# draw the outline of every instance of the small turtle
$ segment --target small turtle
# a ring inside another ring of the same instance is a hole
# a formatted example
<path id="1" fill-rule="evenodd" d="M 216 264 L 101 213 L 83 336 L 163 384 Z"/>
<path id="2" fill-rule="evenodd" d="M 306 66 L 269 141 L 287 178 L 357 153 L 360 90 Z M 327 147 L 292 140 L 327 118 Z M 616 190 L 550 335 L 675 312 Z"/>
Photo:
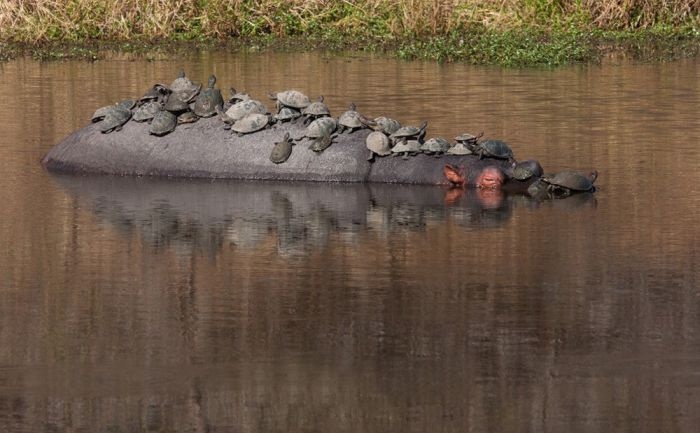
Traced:
<path id="1" fill-rule="evenodd" d="M 543 170 L 541 166 L 537 160 L 526 160 L 518 163 L 513 167 L 512 172 L 512 178 L 522 181 L 528 180 L 534 176 L 537 177 L 541 177 L 543 174 Z"/>
<path id="2" fill-rule="evenodd" d="M 549 185 L 548 190 L 549 194 L 556 198 L 562 198 L 567 197 L 575 192 L 595 191 L 594 183 L 598 175 L 597 171 L 593 171 L 587 174 L 574 171 L 563 171 L 550 175 L 543 176 L 541 180 Z"/>
<path id="3" fill-rule="evenodd" d="M 183 112 L 177 116 L 177 120 L 178 124 L 182 124 L 191 123 L 197 122 L 199 120 L 199 116 L 195 113 L 191 111 L 187 111 Z"/>
<path id="4" fill-rule="evenodd" d="M 528 186 L 527 191 L 528 195 L 533 198 L 538 200 L 542 200 L 547 198 L 549 194 L 548 189 L 550 184 L 544 182 L 541 178 L 536 180 Z"/>
<path id="5" fill-rule="evenodd" d="M 177 78 L 173 81 L 169 87 L 170 91 L 175 92 L 190 92 L 197 88 L 201 88 L 201 84 L 199 85 L 194 83 L 186 77 L 184 70 L 181 70 L 178 74 Z"/>
<path id="6" fill-rule="evenodd" d="M 130 119 L 132 114 L 130 110 L 118 105 L 114 105 L 112 109 L 108 111 L 102 120 L 99 125 L 100 131 L 103 133 L 108 133 L 116 130 L 120 130 L 125 123 Z"/>
<path id="7" fill-rule="evenodd" d="M 379 131 L 373 131 L 367 136 L 366 141 L 366 146 L 370 152 L 370 156 L 366 159 L 369 161 L 373 161 L 375 155 L 384 156 L 391 154 L 391 150 L 390 141 L 388 137 L 383 133 Z"/>
<path id="8" fill-rule="evenodd" d="M 372 122 L 356 111 L 356 105 L 353 103 L 351 103 L 348 111 L 346 111 L 339 116 L 338 121 L 339 133 L 343 133 L 347 129 L 349 134 L 358 129 L 364 128 L 367 124 Z"/>
<path id="9" fill-rule="evenodd" d="M 270 159 L 273 163 L 278 164 L 285 162 L 290 157 L 294 143 L 291 139 L 289 132 L 286 132 L 281 141 L 275 143 L 275 144 L 270 155 Z"/>
<path id="10" fill-rule="evenodd" d="M 419 141 L 414 139 L 408 140 L 403 139 L 396 144 L 392 147 L 391 151 L 394 156 L 398 156 L 401 155 L 403 159 L 408 159 L 409 156 L 413 156 L 421 152 L 420 147 L 421 146 Z"/>
<path id="11" fill-rule="evenodd" d="M 175 113 L 179 113 L 188 110 L 190 104 L 198 94 L 201 89 L 201 84 L 198 86 L 188 90 L 174 91 L 168 96 L 164 108 L 166 110 Z"/>
<path id="12" fill-rule="evenodd" d="M 309 124 L 305 130 L 304 135 L 293 140 L 298 141 L 304 139 L 302 138 L 314 139 L 322 137 L 327 135 L 331 135 L 337 128 L 337 122 L 334 118 L 330 117 L 322 117 L 313 121 Z"/>
<path id="13" fill-rule="evenodd" d="M 478 143 L 478 139 L 483 136 L 483 132 L 477 135 L 470 134 L 465 132 L 455 137 L 456 142 L 462 144 L 465 148 L 469 149 L 471 153 L 475 153 Z"/>
<path id="14" fill-rule="evenodd" d="M 296 122 L 296 120 L 303 114 L 299 110 L 288 107 L 281 107 L 278 113 L 274 115 L 275 120 L 281 122 L 289 121 L 292 123 Z"/>
<path id="15" fill-rule="evenodd" d="M 375 126 L 372 128 L 376 131 L 380 131 L 389 136 L 397 131 L 401 128 L 401 124 L 396 120 L 388 117 L 381 116 L 376 118 L 375 118 L 373 122 Z"/>
<path id="16" fill-rule="evenodd" d="M 229 103 L 234 104 L 238 102 L 245 101 L 251 99 L 250 95 L 244 92 L 240 92 L 236 91 L 236 89 L 232 87 L 230 87 L 229 91 L 230 95 L 228 101 Z"/>
<path id="17" fill-rule="evenodd" d="M 473 153 L 472 151 L 466 144 L 461 142 L 457 142 L 451 147 L 450 147 L 446 153 L 450 155 L 468 155 Z"/>
<path id="18" fill-rule="evenodd" d="M 310 103 L 309 105 L 302 110 L 302 115 L 306 116 L 305 117 L 305 124 L 317 118 L 323 117 L 331 115 L 330 111 L 327 105 L 323 102 L 324 100 L 323 96 L 320 96 L 318 101 Z"/>
<path id="19" fill-rule="evenodd" d="M 162 136 L 174 131 L 177 125 L 177 117 L 172 113 L 166 110 L 160 110 L 154 117 L 151 123 L 149 131 L 150 134 L 158 136 Z"/>
<path id="20" fill-rule="evenodd" d="M 258 131 L 269 126 L 271 122 L 271 116 L 267 114 L 252 113 L 234 122 L 230 129 L 239 136 L 240 136 Z"/>
<path id="21" fill-rule="evenodd" d="M 483 159 L 484 156 L 499 159 L 505 159 L 512 162 L 513 160 L 513 153 L 509 146 L 505 142 L 501 140 L 487 140 L 477 145 L 475 153 L 479 155 L 480 159 Z"/>
<path id="22" fill-rule="evenodd" d="M 319 137 L 316 137 L 311 140 L 311 144 L 309 145 L 309 149 L 315 152 L 319 153 L 323 151 L 331 145 L 333 141 L 337 136 L 339 134 L 326 134 Z"/>
<path id="23" fill-rule="evenodd" d="M 241 101 L 236 103 L 230 107 L 226 111 L 226 116 L 231 119 L 231 123 L 241 119 L 249 114 L 257 113 L 258 114 L 267 114 L 268 112 L 267 108 L 262 102 L 255 100 L 251 99 L 249 100 Z"/>
<path id="24" fill-rule="evenodd" d="M 286 106 L 291 108 L 302 109 L 306 107 L 312 103 L 309 98 L 304 94 L 296 90 L 288 90 L 283 92 L 273 93 L 269 94 L 270 99 L 276 100 L 277 108 L 278 112 L 282 106 Z"/>
<path id="25" fill-rule="evenodd" d="M 157 101 L 161 102 L 164 101 L 166 96 L 171 93 L 170 89 L 166 86 L 158 83 L 154 85 L 148 90 L 144 94 L 138 101 L 140 103 L 145 103 L 151 101 Z"/>
<path id="26" fill-rule="evenodd" d="M 145 103 L 136 109 L 133 114 L 132 119 L 137 122 L 141 122 L 148 121 L 152 120 L 156 113 L 162 109 L 163 103 L 152 100 Z"/>
<path id="27" fill-rule="evenodd" d="M 214 88 L 216 81 L 215 75 L 210 75 L 208 82 L 208 87 L 199 93 L 195 100 L 193 110 L 196 115 L 200 117 L 210 117 L 216 114 L 215 106 L 223 107 L 223 98 L 219 89 Z"/>
<path id="28" fill-rule="evenodd" d="M 91 117 L 91 121 L 94 123 L 103 120 L 107 114 L 111 112 L 117 108 L 121 108 L 123 109 L 130 110 L 134 107 L 136 102 L 130 99 L 127 99 L 114 104 L 98 108 Z"/>
<path id="29" fill-rule="evenodd" d="M 425 135 L 428 123 L 429 122 L 425 121 L 419 127 L 413 126 L 404 126 L 400 128 L 389 136 L 395 144 L 401 141 L 405 141 L 412 138 L 419 142 L 422 142 Z"/>
<path id="30" fill-rule="evenodd" d="M 438 157 L 447 152 L 451 148 L 451 144 L 445 139 L 440 137 L 434 137 L 426 141 L 421 145 L 420 150 L 424 153 Z"/>

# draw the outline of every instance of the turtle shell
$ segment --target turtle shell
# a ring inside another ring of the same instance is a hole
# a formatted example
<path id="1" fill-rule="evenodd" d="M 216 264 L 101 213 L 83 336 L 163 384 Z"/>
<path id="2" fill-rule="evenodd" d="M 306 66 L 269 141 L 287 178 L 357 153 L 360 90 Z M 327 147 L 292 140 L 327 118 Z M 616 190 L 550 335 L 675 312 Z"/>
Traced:
<path id="1" fill-rule="evenodd" d="M 444 153 L 448 151 L 451 147 L 450 143 L 446 139 L 439 137 L 431 138 L 421 145 L 420 149 L 422 152 L 435 153 Z"/>
<path id="2" fill-rule="evenodd" d="M 111 108 L 113 109 L 108 111 L 102 120 L 99 125 L 100 131 L 103 133 L 107 133 L 119 129 L 130 119 L 132 114 L 130 110 L 124 108 L 116 105 Z"/>
<path id="3" fill-rule="evenodd" d="M 126 110 L 130 110 L 136 105 L 136 101 L 129 99 L 113 104 L 98 108 L 91 117 L 91 121 L 94 123 L 100 121 L 104 119 L 108 113 L 112 112 L 116 108 L 122 108 Z"/>
<path id="4" fill-rule="evenodd" d="M 312 103 L 309 98 L 304 94 L 299 91 L 295 90 L 286 90 L 288 91 L 279 92 L 276 94 L 269 95 L 272 99 L 276 99 L 281 105 L 293 108 L 300 109 L 305 108 Z"/>
<path id="5" fill-rule="evenodd" d="M 351 104 L 350 109 L 344 112 L 339 116 L 338 120 L 338 124 L 348 128 L 360 128 L 366 125 L 361 121 L 362 115 L 354 109 L 357 107 L 353 104 Z"/>
<path id="6" fill-rule="evenodd" d="M 374 131 L 369 134 L 366 139 L 366 147 L 375 154 L 381 156 L 385 156 L 391 154 L 391 150 L 390 141 L 388 137 L 383 133 L 378 131 Z"/>
<path id="7" fill-rule="evenodd" d="M 249 94 L 248 94 L 244 92 L 238 92 L 235 88 L 231 87 L 228 102 L 234 104 L 238 102 L 247 100 L 251 99 Z"/>
<path id="8" fill-rule="evenodd" d="M 382 116 L 374 119 L 376 125 L 374 129 L 377 131 L 383 132 L 384 134 L 389 135 L 393 134 L 401 128 L 401 124 L 397 120 Z"/>
<path id="9" fill-rule="evenodd" d="M 193 123 L 198 121 L 199 120 L 199 116 L 195 113 L 191 111 L 185 111 L 177 116 L 177 118 L 178 124 Z"/>
<path id="10" fill-rule="evenodd" d="M 293 142 L 290 138 L 289 131 L 284 136 L 281 141 L 277 142 L 273 148 L 270 155 L 270 159 L 273 163 L 278 164 L 285 162 L 291 154 L 292 150 Z"/>
<path id="11" fill-rule="evenodd" d="M 173 81 L 169 87 L 172 92 L 190 92 L 196 88 L 202 85 L 197 85 L 187 78 L 184 71 L 180 71 L 177 78 Z"/>
<path id="12" fill-rule="evenodd" d="M 332 144 L 333 140 L 338 134 L 329 135 L 331 134 L 326 134 L 319 137 L 313 138 L 310 145 L 309 144 L 309 149 L 315 152 L 321 152 L 327 148 Z"/>
<path id="13" fill-rule="evenodd" d="M 487 140 L 479 144 L 478 149 L 479 153 L 483 156 L 501 159 L 513 159 L 513 153 L 509 146 L 505 142 L 501 140 Z"/>
<path id="14" fill-rule="evenodd" d="M 215 88 L 216 78 L 213 74 L 209 79 L 208 87 L 200 92 L 196 98 L 194 103 L 193 110 L 196 115 L 200 117 L 210 117 L 216 114 L 215 106 L 223 107 L 224 102 L 220 90 Z"/>
<path id="15" fill-rule="evenodd" d="M 154 117 L 151 123 L 149 133 L 158 136 L 162 136 L 174 131 L 177 125 L 177 117 L 172 113 L 166 110 L 160 110 Z"/>
<path id="16" fill-rule="evenodd" d="M 169 96 L 164 106 L 165 110 L 177 113 L 177 112 L 184 111 L 189 109 L 189 103 L 196 97 L 200 90 L 201 85 L 193 89 L 180 91 L 173 91 Z"/>
<path id="17" fill-rule="evenodd" d="M 323 101 L 323 97 L 321 97 L 319 101 L 313 102 L 306 107 L 302 110 L 302 114 L 309 116 L 330 116 L 330 111 L 327 105 Z"/>
<path id="18" fill-rule="evenodd" d="M 288 107 L 281 107 L 277 114 L 274 116 L 276 120 L 280 121 L 284 121 L 293 120 L 298 118 L 303 114 L 299 110 Z"/>
<path id="19" fill-rule="evenodd" d="M 305 137 L 310 138 L 317 138 L 332 134 L 336 130 L 337 126 L 337 122 L 334 118 L 330 117 L 322 117 L 315 120 L 308 125 L 305 131 Z"/>
<path id="20" fill-rule="evenodd" d="M 420 153 L 420 143 L 416 140 L 401 140 L 395 145 L 391 148 L 391 152 L 396 154 L 401 153 Z"/>
<path id="21" fill-rule="evenodd" d="M 569 189 L 573 191 L 589 191 L 593 189 L 593 184 L 597 176 L 597 172 L 594 172 L 588 175 L 574 171 L 564 171 L 545 176 L 541 179 L 548 184 Z"/>
<path id="22" fill-rule="evenodd" d="M 147 102 L 136 109 L 133 114 L 132 119 L 137 122 L 142 122 L 150 120 L 162 109 L 162 103 L 158 102 L 152 100 L 152 101 Z"/>
<path id="23" fill-rule="evenodd" d="M 241 134 L 245 134 L 255 132 L 260 130 L 268 126 L 270 122 L 270 117 L 266 114 L 255 113 L 251 113 L 238 120 L 232 125 L 231 129 L 235 132 Z"/>
<path id="24" fill-rule="evenodd" d="M 420 127 L 412 126 L 404 126 L 398 129 L 397 131 L 390 135 L 390 137 L 395 139 L 402 138 L 407 138 L 416 136 L 420 134 L 425 130 L 427 126 L 427 122 L 424 122 Z"/>
<path id="25" fill-rule="evenodd" d="M 543 170 L 541 166 L 537 160 L 526 160 L 518 163 L 513 168 L 513 172 L 512 177 L 517 180 L 525 180 L 529 179 L 534 176 L 539 177 L 543 175 Z"/>
<path id="26" fill-rule="evenodd" d="M 239 120 L 250 114 L 266 114 L 268 111 L 266 106 L 261 102 L 257 100 L 250 99 L 250 100 L 241 101 L 233 105 L 226 111 L 226 115 L 230 118 L 235 121 Z"/>
<path id="27" fill-rule="evenodd" d="M 452 146 L 446 153 L 452 155 L 468 155 L 473 153 L 472 151 L 465 143 L 461 142 L 458 142 Z"/>

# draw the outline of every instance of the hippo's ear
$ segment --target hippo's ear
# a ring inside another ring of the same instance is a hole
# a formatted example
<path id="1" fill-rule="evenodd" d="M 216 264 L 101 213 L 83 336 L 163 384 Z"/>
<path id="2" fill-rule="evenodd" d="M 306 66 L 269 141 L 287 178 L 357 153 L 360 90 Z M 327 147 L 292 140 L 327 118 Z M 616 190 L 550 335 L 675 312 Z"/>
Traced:
<path id="1" fill-rule="evenodd" d="M 464 169 L 459 169 L 455 167 L 450 164 L 445 164 L 443 169 L 443 173 L 446 178 L 451 184 L 456 185 L 464 185 L 466 181 L 464 173 Z"/>

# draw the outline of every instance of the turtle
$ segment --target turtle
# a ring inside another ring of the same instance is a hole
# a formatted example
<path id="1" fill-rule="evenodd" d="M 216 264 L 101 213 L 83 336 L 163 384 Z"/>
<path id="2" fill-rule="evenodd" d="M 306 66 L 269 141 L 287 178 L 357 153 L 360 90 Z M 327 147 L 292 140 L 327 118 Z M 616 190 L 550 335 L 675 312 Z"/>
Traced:
<path id="1" fill-rule="evenodd" d="M 295 90 L 289 90 L 281 92 L 275 93 L 271 93 L 268 95 L 272 100 L 276 100 L 277 108 L 278 112 L 282 106 L 286 106 L 291 108 L 302 109 L 306 107 L 312 103 L 309 98 L 304 94 L 299 91 Z"/>
<path id="2" fill-rule="evenodd" d="M 141 98 L 137 102 L 142 104 L 151 101 L 157 101 L 161 102 L 164 101 L 165 97 L 172 92 L 167 86 L 157 83 L 147 90 Z"/>
<path id="3" fill-rule="evenodd" d="M 330 117 L 322 117 L 313 121 L 309 124 L 305 130 L 304 135 L 293 140 L 299 141 L 305 138 L 311 139 L 311 140 L 322 137 L 326 135 L 331 135 L 337 128 L 337 122 L 334 118 Z"/>
<path id="4" fill-rule="evenodd" d="M 394 133 L 401 128 L 401 124 L 397 120 L 390 118 L 381 116 L 373 119 L 374 126 L 368 125 L 376 131 L 380 131 L 389 136 Z"/>
<path id="5" fill-rule="evenodd" d="M 333 141 L 339 134 L 325 134 L 318 137 L 313 138 L 309 146 L 309 149 L 315 152 L 319 153 L 323 151 L 331 145 Z"/>
<path id="6" fill-rule="evenodd" d="M 408 156 L 412 156 L 417 154 L 421 152 L 420 147 L 420 142 L 414 139 L 408 140 L 403 139 L 394 145 L 391 149 L 392 155 L 397 156 L 402 155 L 403 159 L 408 159 Z"/>
<path id="7" fill-rule="evenodd" d="M 278 164 L 285 162 L 290 157 L 292 150 L 292 146 L 295 144 L 291 138 L 289 132 L 286 132 L 281 141 L 275 143 L 275 145 L 272 150 L 269 158 L 273 163 Z"/>
<path id="8" fill-rule="evenodd" d="M 305 123 L 308 123 L 317 118 L 331 115 L 330 111 L 328 107 L 324 102 L 324 97 L 320 95 L 319 100 L 311 103 L 301 111 L 302 115 L 305 116 Z"/>
<path id="9" fill-rule="evenodd" d="M 171 92 L 190 92 L 197 88 L 202 86 L 194 83 L 186 77 L 184 70 L 180 70 L 177 77 L 171 84 L 169 88 Z"/>
<path id="10" fill-rule="evenodd" d="M 132 119 L 137 122 L 141 122 L 148 121 L 152 120 L 156 113 L 162 109 L 163 103 L 155 100 L 151 100 L 146 102 L 135 110 L 133 114 Z"/>
<path id="11" fill-rule="evenodd" d="M 422 142 L 423 138 L 425 134 L 428 123 L 429 122 L 425 121 L 419 127 L 413 126 L 404 126 L 400 128 L 392 134 L 390 136 L 394 145 L 400 141 L 405 141 L 411 138 L 416 139 L 419 143 Z"/>
<path id="12" fill-rule="evenodd" d="M 348 110 L 344 112 L 339 116 L 338 121 L 339 133 L 343 133 L 347 129 L 349 134 L 358 129 L 364 128 L 367 124 L 373 122 L 366 118 L 356 111 L 356 105 L 353 103 L 351 103 Z"/>
<path id="13" fill-rule="evenodd" d="M 199 116 L 197 114 L 192 111 L 187 111 L 180 113 L 177 117 L 177 124 L 193 123 L 198 121 L 199 120 Z"/>
<path id="14" fill-rule="evenodd" d="M 524 181 L 529 179 L 533 177 L 541 177 L 543 174 L 543 170 L 541 166 L 537 160 L 531 159 L 519 162 L 513 167 L 512 172 L 512 178 L 520 181 Z"/>
<path id="15" fill-rule="evenodd" d="M 172 113 L 166 110 L 160 110 L 154 117 L 151 123 L 149 131 L 150 134 L 158 136 L 162 136 L 174 131 L 177 125 L 177 117 Z"/>
<path id="16" fill-rule="evenodd" d="M 548 197 L 548 189 L 550 185 L 539 178 L 530 184 L 527 189 L 527 192 L 530 197 L 540 200 L 544 199 Z"/>
<path id="17" fill-rule="evenodd" d="M 289 121 L 293 123 L 303 114 L 299 110 L 288 107 L 281 107 L 277 114 L 274 115 L 275 120 L 280 122 Z"/>
<path id="18" fill-rule="evenodd" d="M 441 137 L 433 137 L 426 141 L 421 145 L 420 150 L 424 153 L 438 157 L 442 154 L 446 153 L 451 147 L 451 144 L 445 139 Z"/>
<path id="19" fill-rule="evenodd" d="M 594 183 L 598 175 L 596 170 L 586 174 L 574 171 L 563 171 L 553 174 L 543 176 L 541 180 L 549 185 L 547 189 L 551 197 L 563 198 L 568 196 L 575 192 L 595 191 Z"/>
<path id="20" fill-rule="evenodd" d="M 514 162 L 513 153 L 509 146 L 504 141 L 491 139 L 480 143 L 476 146 L 476 152 L 482 160 L 484 156 L 499 159 L 505 159 L 511 162 Z"/>
<path id="21" fill-rule="evenodd" d="M 477 135 L 474 135 L 470 133 L 465 132 L 455 137 L 455 141 L 462 144 L 465 148 L 469 149 L 471 153 L 475 153 L 478 143 L 478 139 L 483 136 L 483 132 Z"/>
<path id="22" fill-rule="evenodd" d="M 457 142 L 444 153 L 451 155 L 468 155 L 473 153 L 472 151 L 465 143 L 461 142 Z"/>
<path id="23" fill-rule="evenodd" d="M 244 92 L 238 92 L 235 88 L 231 87 L 230 87 L 229 91 L 230 95 L 228 101 L 229 103 L 234 104 L 238 102 L 245 101 L 251 99 L 250 95 Z"/>
<path id="24" fill-rule="evenodd" d="M 225 113 L 228 118 L 231 119 L 231 123 L 232 123 L 246 116 L 246 115 L 255 113 L 260 114 L 267 114 L 268 110 L 266 106 L 261 102 L 257 100 L 249 99 L 250 100 L 241 101 L 236 103 L 227 109 Z"/>
<path id="25" fill-rule="evenodd" d="M 384 156 L 391 154 L 391 150 L 390 141 L 386 134 L 382 132 L 378 131 L 373 131 L 365 138 L 366 146 L 370 152 L 370 156 L 366 159 L 369 161 L 373 161 L 375 155 Z"/>
<path id="26" fill-rule="evenodd" d="M 120 130 L 125 123 L 130 119 L 132 114 L 130 110 L 116 104 L 111 110 L 108 110 L 99 125 L 100 131 L 103 133 L 108 133 L 116 130 Z"/>
<path id="27" fill-rule="evenodd" d="M 135 105 L 136 101 L 130 99 L 126 99 L 117 103 L 98 108 L 91 117 L 91 121 L 94 123 L 103 120 L 107 114 L 111 112 L 117 108 L 122 108 L 127 110 L 131 110 Z"/>
<path id="28" fill-rule="evenodd" d="M 257 113 L 251 113 L 240 119 L 235 121 L 231 127 L 232 131 L 237 133 L 238 136 L 258 131 L 269 126 L 272 119 L 270 115 Z"/>
<path id="29" fill-rule="evenodd" d="M 214 107 L 217 106 L 223 107 L 223 98 L 219 89 L 214 88 L 216 81 L 215 75 L 210 75 L 208 82 L 208 87 L 200 92 L 196 98 L 194 103 L 193 110 L 196 115 L 200 117 L 210 117 L 216 115 L 216 111 Z"/>
<path id="30" fill-rule="evenodd" d="M 188 110 L 190 102 L 196 97 L 201 89 L 201 84 L 188 90 L 174 91 L 169 95 L 164 105 L 164 109 L 173 113 L 177 113 Z"/>

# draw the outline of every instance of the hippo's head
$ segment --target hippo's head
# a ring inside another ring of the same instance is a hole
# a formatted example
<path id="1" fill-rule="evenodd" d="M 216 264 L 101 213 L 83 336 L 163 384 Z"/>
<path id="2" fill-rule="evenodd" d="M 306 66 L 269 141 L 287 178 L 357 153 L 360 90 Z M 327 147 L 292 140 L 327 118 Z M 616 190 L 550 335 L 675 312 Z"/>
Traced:
<path id="1" fill-rule="evenodd" d="M 483 168 L 476 178 L 475 181 L 475 185 L 477 188 L 488 189 L 500 189 L 505 181 L 505 176 L 502 171 L 502 170 L 497 167 L 493 166 L 488 166 Z"/>

